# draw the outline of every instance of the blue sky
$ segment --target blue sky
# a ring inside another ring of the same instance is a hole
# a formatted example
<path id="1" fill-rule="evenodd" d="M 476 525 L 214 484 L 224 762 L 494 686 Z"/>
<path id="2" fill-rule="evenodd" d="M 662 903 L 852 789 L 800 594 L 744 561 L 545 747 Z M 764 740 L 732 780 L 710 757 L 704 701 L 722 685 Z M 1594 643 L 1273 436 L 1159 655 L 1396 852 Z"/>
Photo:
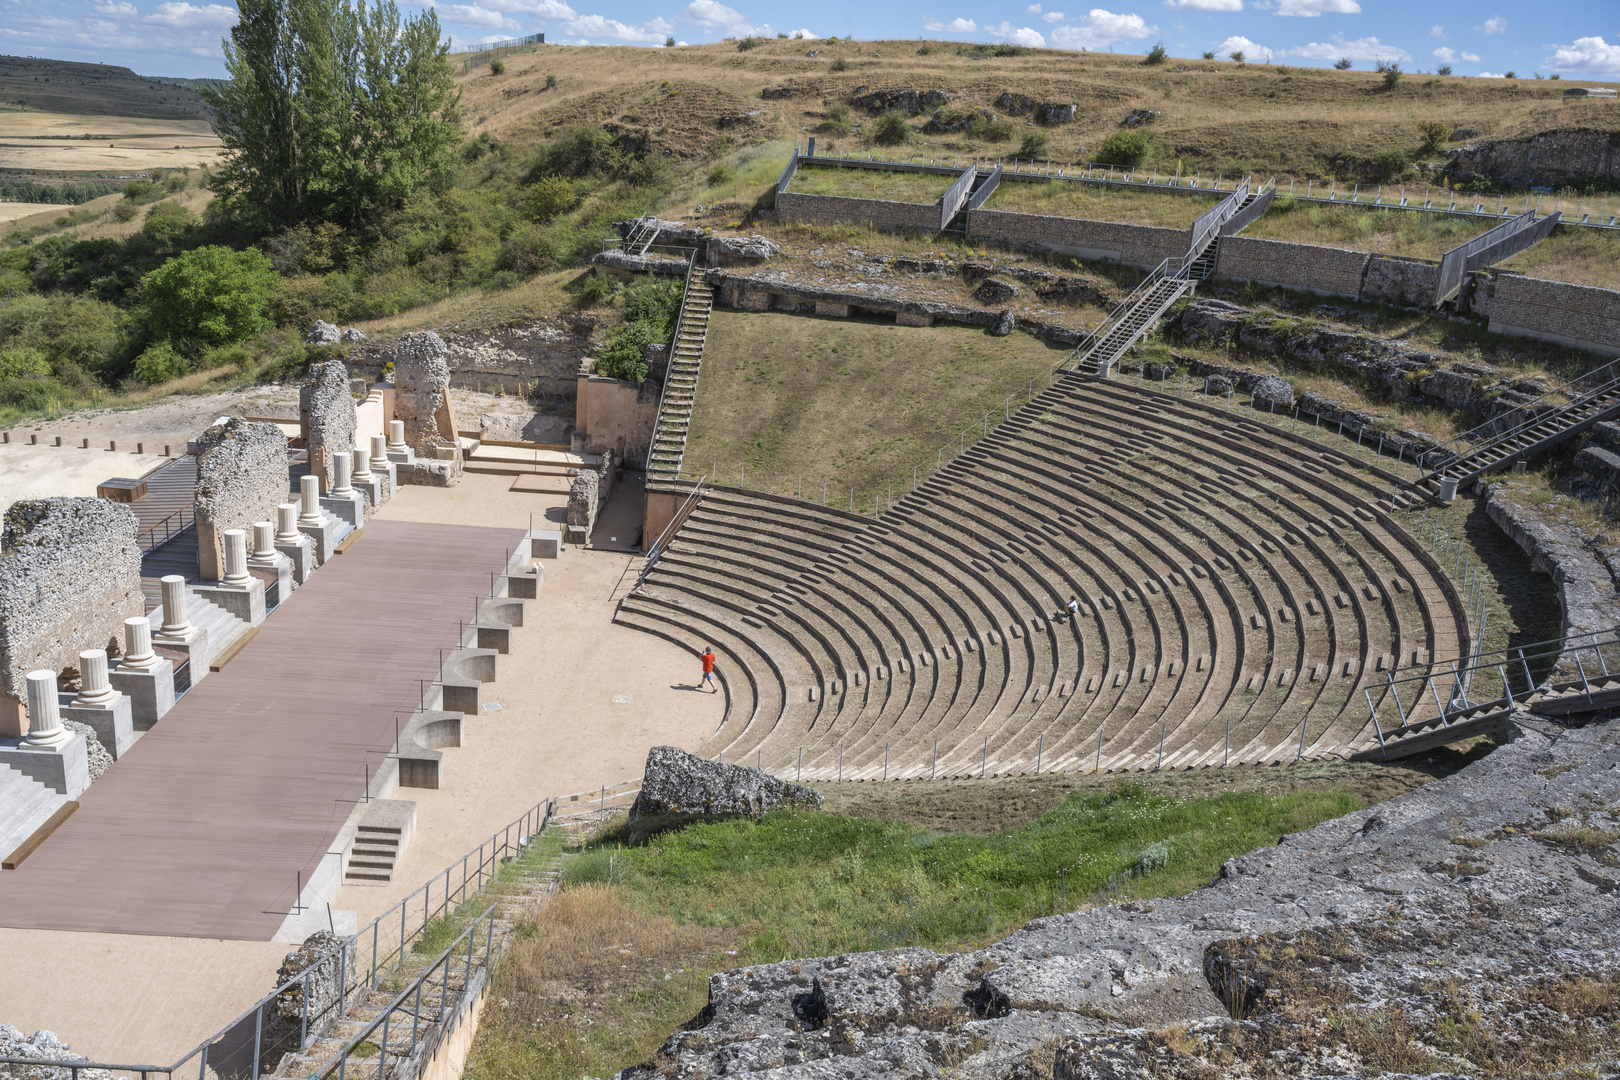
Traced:
<path id="1" fill-rule="evenodd" d="M 1072 7 L 1063 0 L 1035 3 L 1000 0 L 915 0 L 878 6 L 846 0 L 799 3 L 723 0 L 401 0 L 405 9 L 433 3 L 458 45 L 544 32 L 550 41 L 571 44 L 622 44 L 661 47 L 667 36 L 690 44 L 752 34 L 883 39 L 926 37 L 967 42 L 1009 42 L 1058 48 L 1141 53 L 1161 39 L 1173 55 L 1194 57 L 1210 49 L 1222 58 L 1240 48 L 1252 62 L 1323 66 L 1347 56 L 1361 69 L 1385 59 L 1422 72 L 1449 62 L 1457 75 L 1492 77 L 1511 72 L 1620 81 L 1620 4 L 1613 0 L 1569 0 L 1565 2 L 1403 3 L 1387 0 L 1106 0 L 1108 7 Z M 0 0 L 0 53 L 124 64 L 145 75 L 220 75 L 220 41 L 237 19 L 234 4 L 187 0 Z"/>

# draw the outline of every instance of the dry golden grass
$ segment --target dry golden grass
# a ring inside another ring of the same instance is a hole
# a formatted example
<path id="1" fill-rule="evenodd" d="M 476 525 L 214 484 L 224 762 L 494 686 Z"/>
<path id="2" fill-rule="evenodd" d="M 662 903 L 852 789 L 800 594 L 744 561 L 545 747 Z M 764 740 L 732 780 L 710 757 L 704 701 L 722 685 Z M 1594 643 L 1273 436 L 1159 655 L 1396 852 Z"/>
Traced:
<path id="1" fill-rule="evenodd" d="M 955 181 L 954 175 L 839 167 L 801 167 L 795 173 L 789 187 L 790 191 L 802 194 L 878 199 L 917 203 L 936 204 Z"/>
<path id="2" fill-rule="evenodd" d="M 1149 165 L 1161 168 L 1321 178 L 1335 171 L 1334 161 L 1369 161 L 1385 149 L 1419 150 L 1419 123 L 1433 121 L 1474 129 L 1478 138 L 1509 137 L 1560 127 L 1620 128 L 1620 111 L 1597 102 L 1563 105 L 1560 92 L 1571 83 L 1412 76 L 1385 92 L 1376 73 L 1173 59 L 1161 67 L 1139 68 L 1140 57 L 1039 49 L 1021 57 L 975 59 L 959 53 L 954 43 L 933 43 L 923 56 L 916 41 L 814 43 L 772 39 L 742 54 L 730 43 L 660 49 L 546 47 L 506 58 L 507 73 L 497 78 L 476 67 L 459 77 L 471 131 L 536 142 L 564 122 L 611 123 L 683 158 L 714 158 L 763 139 L 801 139 L 860 86 L 938 88 L 952 94 L 951 111 L 990 106 L 1004 92 L 1081 105 L 1074 123 L 1050 129 L 1053 161 L 1081 160 L 1136 107 L 1160 110 Z M 902 154 L 1005 154 L 1035 123 L 1016 117 L 1011 142 L 983 143 L 957 133 L 917 134 Z M 842 150 L 866 149 L 872 120 L 857 112 L 852 133 L 837 140 Z M 722 131 L 717 120 L 763 109 L 765 113 Z M 761 100 L 761 89 L 786 85 L 794 90 L 789 99 Z M 831 71 L 833 59 L 845 60 L 847 71 Z M 545 90 L 546 75 L 556 76 L 557 86 Z"/>
<path id="3" fill-rule="evenodd" d="M 1181 229 L 1189 228 L 1197 217 L 1215 205 L 1216 197 L 1199 195 L 1120 189 L 1066 181 L 1027 182 L 1004 179 L 985 204 L 986 209 L 1050 215 Z"/>
<path id="4" fill-rule="evenodd" d="M 1620 289 L 1620 232 L 1559 225 L 1549 238 L 1499 265 L 1503 268 L 1536 277 L 1609 289 Z"/>
<path id="5" fill-rule="evenodd" d="M 392 315 L 353 324 L 369 335 L 389 335 L 423 329 L 468 331 L 502 326 L 543 313 L 566 311 L 575 306 L 575 299 L 564 288 L 580 274 L 576 268 L 536 274 L 510 289 L 469 291 Z M 611 324 L 618 316 L 614 309 L 603 309 L 594 313 Z"/>
<path id="6" fill-rule="evenodd" d="M 0 110 L 0 139 L 17 137 L 71 139 L 87 138 L 114 141 L 125 138 L 168 139 L 171 145 L 174 141 L 218 143 L 208 121 L 72 114 L 25 110 Z"/>
<path id="7" fill-rule="evenodd" d="M 141 171 L 156 168 L 189 168 L 215 164 L 220 158 L 218 140 L 205 142 L 190 136 L 183 139 L 138 139 L 105 143 L 61 140 L 0 140 L 0 168 L 50 172 Z"/>
<path id="8" fill-rule="evenodd" d="M 7 223 L 25 218 L 38 217 L 44 220 L 61 213 L 64 208 L 56 204 L 0 202 L 0 223 Z"/>

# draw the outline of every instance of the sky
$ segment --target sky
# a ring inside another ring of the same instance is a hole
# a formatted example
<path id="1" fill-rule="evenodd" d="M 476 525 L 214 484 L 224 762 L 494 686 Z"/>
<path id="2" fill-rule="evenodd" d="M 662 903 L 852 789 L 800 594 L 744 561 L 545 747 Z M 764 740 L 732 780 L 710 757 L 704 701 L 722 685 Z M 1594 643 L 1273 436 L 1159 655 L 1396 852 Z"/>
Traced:
<path id="1" fill-rule="evenodd" d="M 1393 61 L 1408 71 L 1434 72 L 1443 63 L 1470 77 L 1548 75 L 1620 82 L 1620 0 L 1485 0 L 1469 4 L 1379 0 L 1107 0 L 1111 7 L 1071 8 L 1063 1 L 1027 3 L 1010 0 L 895 0 L 875 8 L 858 0 L 818 0 L 814 3 L 704 0 L 398 0 L 405 11 L 432 5 L 457 47 L 544 32 L 551 43 L 663 47 L 667 39 L 693 44 L 749 35 L 1002 42 L 1066 49 L 1142 54 L 1161 40 L 1173 57 L 1196 57 L 1209 50 L 1222 59 L 1239 50 L 1251 62 L 1327 67 L 1346 57 L 1359 69 Z M 235 4 L 185 0 L 0 0 L 0 53 L 124 65 L 146 75 L 199 77 L 222 75 L 220 42 L 237 19 Z"/>

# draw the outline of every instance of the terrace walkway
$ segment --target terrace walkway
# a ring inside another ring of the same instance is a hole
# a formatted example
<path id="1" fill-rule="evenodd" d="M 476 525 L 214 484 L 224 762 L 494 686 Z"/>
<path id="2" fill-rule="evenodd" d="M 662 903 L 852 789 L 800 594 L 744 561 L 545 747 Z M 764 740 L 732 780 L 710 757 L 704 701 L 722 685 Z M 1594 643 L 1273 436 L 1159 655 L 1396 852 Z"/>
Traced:
<path id="1" fill-rule="evenodd" d="M 81 797 L 81 809 L 16 871 L 0 874 L 0 924 L 7 927 L 256 940 L 273 937 L 294 894 L 295 870 L 308 876 L 352 809 L 368 760 L 375 769 L 392 743 L 395 712 L 409 713 L 417 701 L 417 680 L 436 670 L 438 646 L 454 638 L 456 618 L 470 612 L 474 595 L 488 589 L 488 577 L 523 531 L 373 519 L 360 542 L 322 569 L 263 625 L 260 635 L 224 671 L 210 675 Z"/>

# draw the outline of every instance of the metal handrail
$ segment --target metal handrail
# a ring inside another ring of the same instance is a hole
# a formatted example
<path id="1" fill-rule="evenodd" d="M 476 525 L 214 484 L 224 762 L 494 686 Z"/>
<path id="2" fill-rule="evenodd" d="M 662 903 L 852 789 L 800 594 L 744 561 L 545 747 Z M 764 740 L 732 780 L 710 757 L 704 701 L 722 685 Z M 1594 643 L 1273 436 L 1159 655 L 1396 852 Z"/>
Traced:
<path id="1" fill-rule="evenodd" d="M 1160 282 L 1171 276 L 1169 270 L 1172 261 L 1180 264 L 1186 261 L 1179 258 L 1166 258 L 1141 282 L 1091 331 L 1076 346 L 1065 366 L 1077 365 L 1089 357 L 1091 351 L 1096 348 L 1124 315 L 1151 292 Z"/>
<path id="2" fill-rule="evenodd" d="M 1229 196 L 1195 220 L 1191 229 L 1191 240 L 1188 259 L 1189 263 L 1199 255 L 1210 236 L 1217 234 L 1220 227 L 1234 216 L 1250 193 L 1251 179 L 1246 176 Z"/>
<path id="3" fill-rule="evenodd" d="M 664 422 L 666 404 L 671 382 L 670 373 L 675 361 L 675 356 L 684 322 L 693 279 L 697 271 L 695 249 L 690 258 L 680 304 L 668 347 L 664 382 L 660 394 L 659 405 L 653 429 L 653 444 L 655 445 Z M 678 477 L 680 464 L 684 456 L 684 439 L 683 450 L 675 462 L 674 471 Z M 648 452 L 648 470 L 652 468 L 652 446 Z"/>
<path id="4" fill-rule="evenodd" d="M 1608 371 L 1608 378 L 1596 386 L 1571 396 L 1569 400 L 1540 413 L 1532 414 L 1526 419 L 1505 430 L 1493 431 L 1510 413 L 1497 417 L 1456 436 L 1427 453 L 1425 458 L 1440 452 L 1450 453 L 1452 457 L 1439 467 L 1431 471 L 1425 479 L 1447 475 L 1447 471 L 1455 462 L 1515 436 L 1568 410 L 1587 403 L 1592 399 L 1620 386 L 1620 360 L 1616 360 L 1584 374 L 1544 393 L 1532 401 L 1516 407 L 1514 412 L 1527 412 L 1549 397 L 1568 393 L 1569 388 L 1602 372 Z M 1467 445 L 1483 433 L 1485 437 L 1474 445 Z"/>
<path id="5" fill-rule="evenodd" d="M 673 539 L 673 535 L 689 516 L 694 504 L 700 497 L 708 481 L 706 476 L 699 479 L 658 537 L 648 549 L 645 561 L 635 583 L 625 596 L 632 595 L 640 591 L 652 569 L 661 556 L 668 542 Z M 620 606 L 624 603 L 621 597 Z"/>
<path id="6" fill-rule="evenodd" d="M 146 529 L 140 531 L 137 536 L 137 542 L 144 557 L 196 525 L 195 503 L 182 507 Z M 165 531 L 162 539 L 154 540 L 149 544 L 142 544 L 142 538 L 152 536 L 160 527 Z M 171 528 L 170 523 L 178 520 L 178 526 Z M 187 524 L 186 517 L 189 513 L 191 520 Z"/>

